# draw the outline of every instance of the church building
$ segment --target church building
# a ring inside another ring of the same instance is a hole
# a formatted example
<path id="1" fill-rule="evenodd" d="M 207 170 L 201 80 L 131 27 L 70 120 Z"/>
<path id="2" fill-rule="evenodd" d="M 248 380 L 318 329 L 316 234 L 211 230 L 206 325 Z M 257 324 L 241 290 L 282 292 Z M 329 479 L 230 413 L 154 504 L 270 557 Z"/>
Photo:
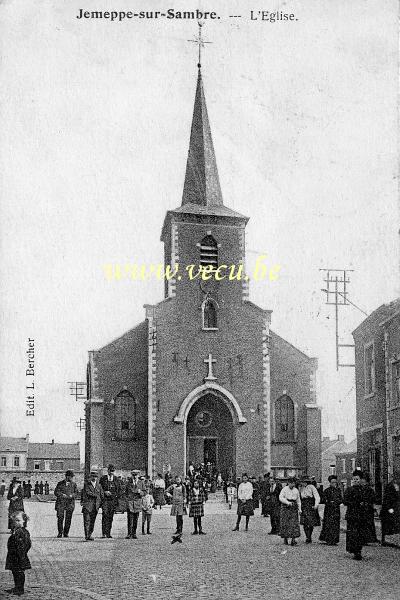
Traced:
<path id="1" fill-rule="evenodd" d="M 244 471 L 257 476 L 271 470 L 279 478 L 307 473 L 319 480 L 321 476 L 321 414 L 317 404 L 315 387 L 317 360 L 309 357 L 271 330 L 271 311 L 260 308 L 249 299 L 249 282 L 244 277 L 202 280 L 200 276 L 191 280 L 186 267 L 192 264 L 214 272 L 221 266 L 245 266 L 245 232 L 248 218 L 224 205 L 205 100 L 201 69 L 199 65 L 187 164 L 181 205 L 167 211 L 161 233 L 166 266 L 170 266 L 173 272 L 179 267 L 177 275 L 165 281 L 164 299 L 154 305 L 145 305 L 145 319 L 120 337 L 97 350 L 90 351 L 87 374 L 86 431 L 86 471 L 95 467 L 101 469 L 112 463 L 120 470 L 140 469 L 152 476 L 170 469 L 173 475 L 186 473 L 189 464 L 212 463 L 224 474 L 240 474 Z"/>

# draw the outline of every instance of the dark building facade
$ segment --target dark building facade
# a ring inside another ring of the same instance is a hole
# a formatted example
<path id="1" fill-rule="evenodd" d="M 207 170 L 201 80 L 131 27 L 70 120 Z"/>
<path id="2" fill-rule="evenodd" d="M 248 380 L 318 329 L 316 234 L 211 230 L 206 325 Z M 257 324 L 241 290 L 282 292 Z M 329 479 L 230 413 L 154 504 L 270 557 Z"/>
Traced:
<path id="1" fill-rule="evenodd" d="M 165 257 L 165 267 L 171 266 L 175 276 L 165 280 L 164 299 L 157 305 L 145 305 L 145 320 L 121 337 L 98 350 L 89 352 L 88 374 L 88 397 L 86 405 L 86 468 L 104 468 L 110 461 L 123 471 L 135 467 L 152 474 L 170 469 L 174 473 L 184 473 L 189 463 L 214 463 L 224 474 L 244 471 L 258 475 L 272 469 L 279 478 L 306 471 L 319 479 L 321 475 L 321 417 L 316 401 L 315 380 L 317 360 L 309 357 L 271 330 L 271 311 L 260 308 L 249 300 L 249 283 L 245 276 L 245 229 L 249 218 L 227 207 L 223 202 L 205 100 L 201 72 L 199 68 L 185 180 L 181 206 L 167 212 L 161 234 Z M 191 264 L 196 274 L 200 266 L 227 275 L 219 281 L 215 275 L 208 279 L 188 277 Z M 228 278 L 232 265 L 234 277 Z"/>
<path id="2" fill-rule="evenodd" d="M 357 447 L 358 461 L 361 468 L 369 473 L 378 498 L 382 493 L 383 485 L 389 481 L 395 468 L 400 473 L 400 365 L 400 335 L 399 331 L 400 315 L 400 298 L 390 303 L 383 305 L 377 309 L 359 325 L 353 333 L 355 344 L 356 402 L 357 426 Z"/>

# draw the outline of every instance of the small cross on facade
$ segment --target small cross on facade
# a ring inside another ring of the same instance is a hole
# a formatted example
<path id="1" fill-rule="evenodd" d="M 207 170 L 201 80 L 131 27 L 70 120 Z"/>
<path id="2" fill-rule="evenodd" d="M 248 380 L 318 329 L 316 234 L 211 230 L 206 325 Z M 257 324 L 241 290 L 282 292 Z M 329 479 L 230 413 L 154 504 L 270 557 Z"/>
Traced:
<path id="1" fill-rule="evenodd" d="M 198 67 L 200 70 L 201 66 L 201 48 L 205 48 L 204 44 L 208 43 L 208 44 L 213 42 L 204 41 L 202 37 L 202 31 L 201 29 L 203 25 L 199 20 L 198 24 L 199 30 L 198 36 L 194 39 L 192 40 L 188 40 L 186 41 L 192 42 L 198 44 Z"/>
<path id="2" fill-rule="evenodd" d="M 212 369 L 213 363 L 216 363 L 216 359 L 214 359 L 212 358 L 212 354 L 209 354 L 207 359 L 204 359 L 204 361 L 207 365 L 208 363 L 208 374 L 206 378 L 205 379 L 206 381 L 211 380 L 216 380 L 216 378 L 213 374 L 213 370 Z"/>

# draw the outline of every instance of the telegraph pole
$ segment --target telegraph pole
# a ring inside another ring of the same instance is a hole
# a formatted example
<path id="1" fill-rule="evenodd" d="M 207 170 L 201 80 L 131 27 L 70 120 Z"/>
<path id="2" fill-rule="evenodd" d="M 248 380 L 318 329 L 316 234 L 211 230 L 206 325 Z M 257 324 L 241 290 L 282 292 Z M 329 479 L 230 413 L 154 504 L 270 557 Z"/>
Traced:
<path id="1" fill-rule="evenodd" d="M 340 359 L 340 348 L 354 348 L 354 344 L 346 344 L 340 343 L 339 326 L 339 307 L 344 306 L 351 305 L 367 316 L 369 315 L 348 298 L 348 286 L 350 282 L 348 274 L 354 270 L 349 269 L 341 269 L 325 268 L 319 270 L 325 272 L 325 278 L 324 280 L 326 287 L 321 290 L 326 294 L 326 305 L 334 305 L 335 309 L 335 335 L 336 357 L 336 371 L 343 367 L 349 367 L 354 368 L 355 364 L 341 364 Z"/>

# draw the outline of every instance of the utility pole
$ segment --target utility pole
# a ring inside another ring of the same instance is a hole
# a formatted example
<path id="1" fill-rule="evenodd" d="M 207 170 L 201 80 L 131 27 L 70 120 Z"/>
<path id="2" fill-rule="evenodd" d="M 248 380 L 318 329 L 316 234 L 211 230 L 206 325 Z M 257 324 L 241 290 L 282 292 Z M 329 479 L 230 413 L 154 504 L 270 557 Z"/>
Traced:
<path id="1" fill-rule="evenodd" d="M 326 294 L 326 304 L 335 306 L 335 336 L 336 358 L 336 371 L 343 367 L 349 367 L 354 368 L 355 364 L 340 363 L 340 348 L 354 348 L 354 344 L 346 344 L 340 343 L 339 324 L 339 307 L 344 306 L 351 305 L 368 317 L 368 314 L 351 301 L 348 296 L 348 286 L 350 282 L 348 274 L 354 270 L 349 269 L 341 269 L 325 268 L 319 270 L 325 272 L 325 278 L 324 280 L 326 287 L 321 290 Z"/>

